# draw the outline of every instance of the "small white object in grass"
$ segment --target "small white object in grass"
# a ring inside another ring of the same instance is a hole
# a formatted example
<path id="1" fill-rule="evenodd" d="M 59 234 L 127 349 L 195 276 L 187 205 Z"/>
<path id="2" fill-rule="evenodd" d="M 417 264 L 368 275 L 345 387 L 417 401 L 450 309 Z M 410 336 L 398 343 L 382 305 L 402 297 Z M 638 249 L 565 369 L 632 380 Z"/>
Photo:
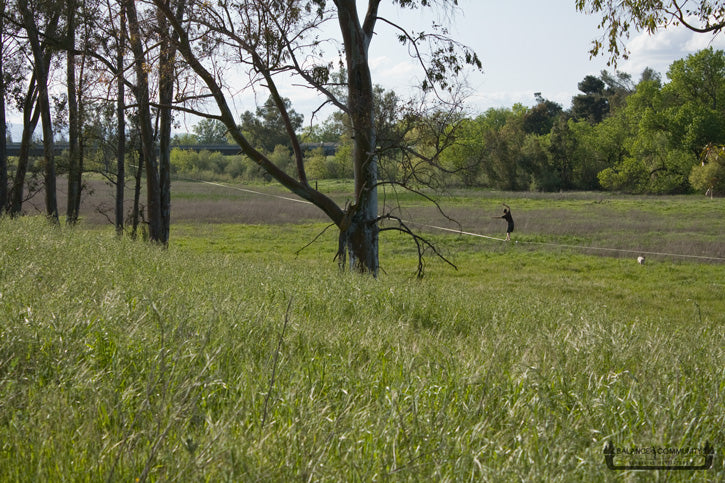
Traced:
<path id="1" fill-rule="evenodd" d="M 639 256 L 637 259 L 637 260 L 640 265 L 644 265 L 645 263 L 645 257 L 643 256 Z"/>

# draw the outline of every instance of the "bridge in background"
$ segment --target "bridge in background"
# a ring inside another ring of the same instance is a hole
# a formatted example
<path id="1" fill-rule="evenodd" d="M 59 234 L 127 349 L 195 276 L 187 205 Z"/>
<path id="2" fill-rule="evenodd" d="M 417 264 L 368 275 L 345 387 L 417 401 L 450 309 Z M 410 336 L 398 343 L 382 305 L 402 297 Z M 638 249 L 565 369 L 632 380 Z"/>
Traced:
<path id="1" fill-rule="evenodd" d="M 175 145 L 171 148 L 197 152 L 203 151 L 218 152 L 224 155 L 236 155 L 241 154 L 241 150 L 238 145 L 228 144 L 200 144 L 196 145 Z M 309 151 L 321 148 L 326 156 L 330 156 L 335 154 L 338 147 L 338 143 L 327 142 L 325 143 L 302 143 L 302 148 Z M 20 143 L 7 143 L 7 156 L 18 156 L 20 151 Z M 35 143 L 30 147 L 30 156 L 43 156 L 43 145 Z M 55 154 L 61 153 L 69 149 L 69 143 L 54 143 Z"/>

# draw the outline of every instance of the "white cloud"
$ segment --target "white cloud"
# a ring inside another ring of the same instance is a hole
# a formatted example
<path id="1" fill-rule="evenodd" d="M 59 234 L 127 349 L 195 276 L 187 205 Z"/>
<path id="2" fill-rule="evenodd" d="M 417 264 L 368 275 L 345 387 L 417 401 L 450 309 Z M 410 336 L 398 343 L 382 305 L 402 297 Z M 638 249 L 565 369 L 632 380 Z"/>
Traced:
<path id="1" fill-rule="evenodd" d="M 645 32 L 640 33 L 632 38 L 627 46 L 630 53 L 629 60 L 623 63 L 622 69 L 636 77 L 647 67 L 651 67 L 662 74 L 666 73 L 672 63 L 676 60 L 684 58 L 700 50 L 711 47 L 718 49 L 725 49 L 725 37 L 697 33 L 680 26 L 661 30 L 652 35 Z"/>
<path id="2" fill-rule="evenodd" d="M 685 47 L 690 52 L 694 52 L 711 47 L 718 49 L 725 49 L 725 38 L 721 35 L 714 36 L 710 34 L 698 34 L 693 32 Z"/>
<path id="3" fill-rule="evenodd" d="M 535 104 L 535 100 L 534 91 L 522 90 L 510 90 L 488 91 L 478 90 L 467 99 L 467 103 L 474 112 L 474 115 L 481 113 L 493 108 L 510 108 L 516 104 L 522 104 L 527 106 L 531 106 Z M 567 94 L 565 102 L 561 102 L 557 97 L 546 96 L 556 102 L 560 102 L 564 105 L 568 104 L 571 95 Z"/>

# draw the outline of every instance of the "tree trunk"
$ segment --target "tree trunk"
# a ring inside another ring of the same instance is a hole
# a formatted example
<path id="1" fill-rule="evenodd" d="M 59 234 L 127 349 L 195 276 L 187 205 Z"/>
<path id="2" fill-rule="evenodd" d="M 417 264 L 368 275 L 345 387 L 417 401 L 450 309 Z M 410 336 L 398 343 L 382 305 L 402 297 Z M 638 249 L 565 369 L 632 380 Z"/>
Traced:
<path id="1" fill-rule="evenodd" d="M 115 211 L 115 219 L 116 231 L 119 236 L 123 233 L 124 223 L 124 200 L 125 178 L 125 149 L 126 145 L 125 112 L 125 89 L 124 66 L 125 36 L 125 11 L 123 5 L 121 5 L 120 20 L 120 27 L 118 33 L 117 69 L 118 73 L 117 83 L 118 87 L 117 110 L 117 129 L 118 133 L 116 190 Z"/>
<path id="2" fill-rule="evenodd" d="M 159 106 L 160 113 L 159 146 L 160 153 L 159 160 L 161 219 L 161 242 L 168 245 L 170 226 L 170 156 L 172 113 L 171 107 L 173 100 L 176 47 L 176 36 L 174 32 L 169 33 L 168 23 L 163 13 L 159 10 L 158 15 L 159 30 L 163 33 L 160 46 L 159 73 Z M 176 15 L 177 22 L 181 19 L 185 4 L 184 0 L 180 0 L 177 6 Z"/>
<path id="3" fill-rule="evenodd" d="M 41 117 L 45 163 L 44 177 L 45 193 L 46 215 L 54 223 L 58 223 L 58 214 L 56 188 L 56 179 L 54 153 L 54 145 L 48 85 L 49 62 L 41 45 L 38 31 L 33 14 L 28 9 L 27 1 L 22 1 L 19 6 L 23 16 L 24 26 L 26 30 L 31 48 L 34 62 L 34 71 L 38 93 L 38 105 Z M 57 17 L 49 24 L 57 25 Z M 50 36 L 54 32 L 48 32 Z"/>
<path id="4" fill-rule="evenodd" d="M 32 77 L 25 98 L 23 108 L 23 131 L 21 137 L 21 142 L 16 171 L 10 195 L 10 202 L 9 212 L 11 217 L 18 216 L 22 210 L 22 205 L 24 198 L 24 190 L 32 136 L 39 120 L 40 111 L 37 101 L 37 91 L 34 77 Z"/>
<path id="5" fill-rule="evenodd" d="M 141 136 L 141 141 L 144 161 L 146 165 L 147 203 L 149 239 L 154 242 L 163 242 L 161 212 L 161 199 L 159 175 L 154 145 L 154 138 L 150 110 L 148 79 L 146 64 L 139 25 L 134 0 L 123 0 L 127 16 L 130 39 L 130 44 L 134 57 L 136 77 L 136 95 Z"/>
<path id="6" fill-rule="evenodd" d="M 345 221 L 340 227 L 340 243 L 339 250 L 346 250 L 351 268 L 377 275 L 379 267 L 378 248 L 378 213 L 376 139 L 373 87 L 368 60 L 368 48 L 372 35 L 377 14 L 377 1 L 370 2 L 371 6 L 367 13 L 364 25 L 360 25 L 355 0 L 335 0 L 338 10 L 338 17 L 345 47 L 348 82 L 348 109 L 354 137 L 353 155 L 355 183 L 355 204 L 348 208 Z"/>
<path id="7" fill-rule="evenodd" d="M 168 27 L 163 16 L 159 14 L 159 28 L 164 34 L 162 38 L 160 48 L 159 71 L 159 168 L 161 225 L 160 242 L 168 244 L 170 224 L 170 148 L 172 115 L 171 110 L 171 104 L 173 100 L 173 75 L 174 71 L 173 58 L 174 53 L 167 35 Z"/>
<path id="8" fill-rule="evenodd" d="M 132 238 L 136 239 L 140 215 L 140 203 L 141 181 L 144 161 L 142 150 L 138 153 L 139 155 L 138 166 L 135 175 L 134 198 L 132 212 Z"/>
<path id="9" fill-rule="evenodd" d="M 39 79 L 39 104 L 42 130 L 43 134 L 43 146 L 45 162 L 44 177 L 46 216 L 54 223 L 59 223 L 58 215 L 54 147 L 53 131 L 49 97 L 47 86 L 47 78 L 44 77 Z"/>
<path id="10" fill-rule="evenodd" d="M 76 57 L 74 52 L 75 42 L 75 1 L 70 0 L 67 5 L 67 40 L 70 47 L 67 52 L 67 87 L 69 131 L 69 152 L 68 193 L 66 215 L 66 224 L 73 225 L 77 224 L 80 203 L 81 185 L 81 177 L 79 145 L 79 114 L 77 98 L 75 65 Z"/>
<path id="11" fill-rule="evenodd" d="M 7 159 L 7 128 L 6 117 L 4 73 L 1 61 L 0 63 L 0 217 L 5 212 L 8 201 L 8 182 Z M 3 58 L 3 36 L 5 8 L 5 0 L 1 2 L 2 11 L 0 13 L 0 58 Z"/>

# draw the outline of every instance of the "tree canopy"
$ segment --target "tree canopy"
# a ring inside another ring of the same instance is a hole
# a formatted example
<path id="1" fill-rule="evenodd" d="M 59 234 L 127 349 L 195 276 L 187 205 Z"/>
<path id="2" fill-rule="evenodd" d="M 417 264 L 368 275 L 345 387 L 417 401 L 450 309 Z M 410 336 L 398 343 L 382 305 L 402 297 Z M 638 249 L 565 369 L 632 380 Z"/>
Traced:
<path id="1" fill-rule="evenodd" d="M 256 112 L 246 111 L 241 115 L 241 129 L 248 137 L 253 147 L 269 152 L 273 152 L 276 146 L 280 145 L 292 148 L 292 144 L 287 129 L 290 128 L 294 133 L 298 133 L 304 121 L 304 117 L 293 109 L 290 99 L 286 98 L 282 99 L 287 116 L 286 120 L 275 104 L 274 98 L 270 95 L 262 106 L 257 107 Z"/>

